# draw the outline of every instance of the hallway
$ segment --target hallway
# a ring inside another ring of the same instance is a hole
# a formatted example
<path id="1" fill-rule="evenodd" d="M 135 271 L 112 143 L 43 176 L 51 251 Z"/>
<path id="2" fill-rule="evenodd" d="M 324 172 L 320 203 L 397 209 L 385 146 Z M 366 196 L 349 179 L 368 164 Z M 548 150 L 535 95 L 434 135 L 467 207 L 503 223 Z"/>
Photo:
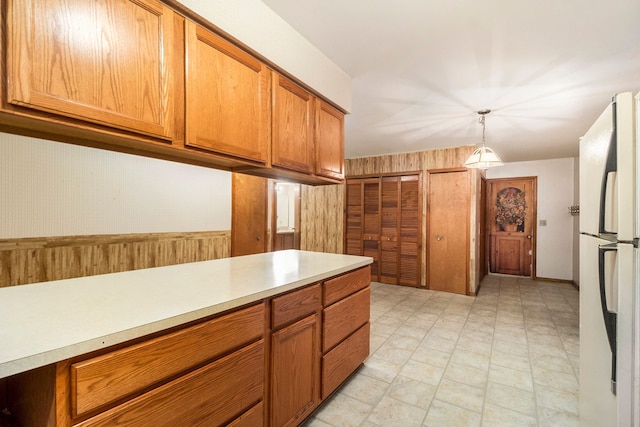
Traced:
<path id="1" fill-rule="evenodd" d="M 492 275 L 485 277 L 477 297 L 375 283 L 372 283 L 371 320 L 371 354 L 361 369 L 306 423 L 305 427 L 390 426 L 406 427 L 415 426 L 445 427 L 450 426 L 578 426 L 579 293 L 572 285 L 559 283 L 539 282 L 528 279 Z"/>

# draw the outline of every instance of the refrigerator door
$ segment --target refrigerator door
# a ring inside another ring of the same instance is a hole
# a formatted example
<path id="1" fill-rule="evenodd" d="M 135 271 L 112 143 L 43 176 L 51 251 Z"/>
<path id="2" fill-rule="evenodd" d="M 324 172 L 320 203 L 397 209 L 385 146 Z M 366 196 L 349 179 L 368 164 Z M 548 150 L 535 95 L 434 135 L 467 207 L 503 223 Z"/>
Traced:
<path id="1" fill-rule="evenodd" d="M 619 243 L 617 248 L 618 276 L 617 339 L 617 386 L 618 426 L 625 426 L 639 425 L 633 422 L 634 415 L 633 411 L 635 398 L 634 387 L 634 379 L 638 376 L 634 366 L 634 354 L 637 340 L 633 335 L 638 333 L 634 325 L 637 320 L 637 312 L 635 315 L 635 301 L 637 297 L 637 269 L 638 249 L 634 248 L 633 244 Z"/>
<path id="2" fill-rule="evenodd" d="M 612 352 L 603 317 L 603 307 L 601 300 L 599 277 L 599 265 L 600 245 L 610 245 L 609 241 L 586 235 L 580 234 L 580 345 L 580 426 L 585 427 L 617 426 L 617 405 L 616 396 L 612 391 L 611 375 L 612 363 Z M 605 283 L 606 309 L 615 312 L 617 295 L 614 291 L 616 286 L 616 252 L 612 251 L 605 254 Z"/>
<path id="3" fill-rule="evenodd" d="M 636 198 L 637 193 L 636 180 L 636 114 L 635 110 L 636 100 L 630 92 L 616 95 L 616 124 L 615 131 L 617 142 L 617 197 L 618 201 L 617 216 L 617 240 L 628 242 L 637 237 Z"/>
<path id="4" fill-rule="evenodd" d="M 614 185 L 615 173 L 608 173 L 607 169 L 615 169 L 615 149 L 615 145 L 611 142 L 615 138 L 613 125 L 614 107 L 611 103 L 581 139 L 579 159 L 580 163 L 580 202 L 581 206 L 580 219 L 580 232 L 599 236 L 601 226 L 600 213 L 601 205 L 610 209 L 604 215 L 605 220 L 603 225 L 610 230 L 616 226 L 612 222 L 615 216 L 611 210 L 615 203 L 614 196 Z M 614 151 L 610 153 L 610 146 L 614 147 Z M 603 205 L 600 198 L 604 198 Z"/>

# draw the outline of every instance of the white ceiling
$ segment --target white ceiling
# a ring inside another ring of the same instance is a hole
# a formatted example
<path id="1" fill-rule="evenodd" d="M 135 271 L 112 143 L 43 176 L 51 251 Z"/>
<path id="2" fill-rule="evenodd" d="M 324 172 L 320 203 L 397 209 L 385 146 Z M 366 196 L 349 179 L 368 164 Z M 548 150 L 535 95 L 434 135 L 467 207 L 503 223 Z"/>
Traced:
<path id="1" fill-rule="evenodd" d="M 345 156 L 349 158 L 475 144 L 481 141 L 477 110 L 492 109 L 486 120 L 486 142 L 507 162 L 578 156 L 578 140 L 606 106 L 614 93 L 626 91 L 640 92 L 640 0 L 483 0 L 262 0 L 274 11 L 352 77 L 352 110 L 345 122 Z"/>

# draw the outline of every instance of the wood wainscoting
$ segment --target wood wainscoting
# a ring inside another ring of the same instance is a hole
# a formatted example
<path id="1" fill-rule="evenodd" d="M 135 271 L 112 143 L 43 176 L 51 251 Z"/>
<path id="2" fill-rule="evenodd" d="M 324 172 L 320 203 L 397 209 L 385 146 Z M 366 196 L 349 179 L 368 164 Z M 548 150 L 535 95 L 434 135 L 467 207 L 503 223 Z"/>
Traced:
<path id="1" fill-rule="evenodd" d="M 229 257 L 231 245 L 231 231 L 207 231 L 200 232 L 147 233 L 141 234 L 67 236 L 0 240 L 0 287 L 6 287 L 48 281 L 95 275 Z"/>

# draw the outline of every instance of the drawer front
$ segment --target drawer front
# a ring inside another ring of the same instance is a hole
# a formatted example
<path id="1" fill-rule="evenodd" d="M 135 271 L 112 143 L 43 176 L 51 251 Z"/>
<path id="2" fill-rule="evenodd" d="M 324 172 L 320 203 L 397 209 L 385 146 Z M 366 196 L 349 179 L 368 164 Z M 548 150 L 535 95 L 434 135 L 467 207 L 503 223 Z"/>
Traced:
<path id="1" fill-rule="evenodd" d="M 264 425 L 264 406 L 262 401 L 256 405 L 234 420 L 234 421 L 227 425 L 227 427 L 258 427 Z"/>
<path id="2" fill-rule="evenodd" d="M 322 400 L 327 397 L 368 357 L 370 349 L 369 345 L 370 341 L 370 325 L 368 322 L 322 358 Z"/>
<path id="3" fill-rule="evenodd" d="M 364 324 L 369 321 L 370 313 L 370 288 L 366 288 L 324 309 L 323 338 L 323 353 L 329 350 Z"/>
<path id="4" fill-rule="evenodd" d="M 264 332 L 264 304 L 258 304 L 179 331 L 77 363 L 71 365 L 71 394 L 72 416 L 77 416 L 147 388 L 165 379 L 186 371 L 263 336 Z"/>
<path id="5" fill-rule="evenodd" d="M 332 279 L 328 280 L 324 283 L 324 305 L 327 306 L 334 303 L 355 292 L 368 286 L 371 280 L 371 266 L 367 266 Z"/>
<path id="6" fill-rule="evenodd" d="M 287 324 L 304 317 L 320 309 L 321 289 L 319 284 L 318 284 L 272 299 L 272 329 L 276 329 Z"/>
<path id="7" fill-rule="evenodd" d="M 84 427 L 126 426 L 130 427 L 165 426 L 193 426 L 198 425 L 211 426 L 225 424 L 261 401 L 264 394 L 264 340 L 260 340 L 227 356 L 99 415 L 79 424 Z"/>

